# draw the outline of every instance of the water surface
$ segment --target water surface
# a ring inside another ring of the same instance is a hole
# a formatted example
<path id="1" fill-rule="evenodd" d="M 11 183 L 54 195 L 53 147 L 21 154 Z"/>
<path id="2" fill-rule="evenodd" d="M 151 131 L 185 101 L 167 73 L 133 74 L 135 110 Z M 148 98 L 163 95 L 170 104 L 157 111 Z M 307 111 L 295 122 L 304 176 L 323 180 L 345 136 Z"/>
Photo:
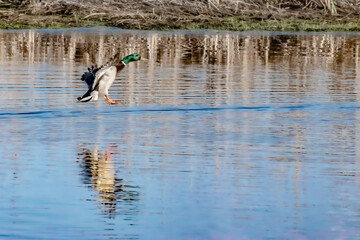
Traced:
<path id="1" fill-rule="evenodd" d="M 360 141 L 357 133 L 360 129 L 359 80 L 360 35 L 343 33 L 295 33 L 192 31 L 161 32 L 147 31 L 128 31 L 109 28 L 89 29 L 0 31 L 0 238 L 13 239 L 309 239 L 360 239 L 360 202 Z M 148 62 L 131 63 L 118 76 L 110 91 L 111 99 L 123 101 L 121 105 L 110 106 L 104 101 L 79 104 L 76 100 L 86 89 L 79 76 L 92 64 L 100 65 L 117 52 L 123 56 L 136 52 L 149 59 Z"/>

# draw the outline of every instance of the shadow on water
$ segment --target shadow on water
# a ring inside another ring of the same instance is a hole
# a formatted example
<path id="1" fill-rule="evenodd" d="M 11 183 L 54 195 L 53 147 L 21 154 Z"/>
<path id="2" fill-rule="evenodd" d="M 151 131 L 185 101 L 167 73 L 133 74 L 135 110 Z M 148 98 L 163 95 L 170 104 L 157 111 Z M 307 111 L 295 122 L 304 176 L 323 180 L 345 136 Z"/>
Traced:
<path id="1" fill-rule="evenodd" d="M 113 161 L 111 147 L 109 150 L 102 152 L 95 147 L 91 149 L 87 148 L 80 148 L 78 155 L 79 157 L 79 162 L 81 170 L 80 176 L 82 177 L 82 181 L 84 185 L 97 192 L 95 201 L 98 203 L 103 215 L 109 218 L 114 218 L 118 215 L 125 215 L 129 216 L 138 214 L 137 205 L 136 203 L 139 199 L 139 191 L 138 187 L 125 184 L 124 180 L 117 177 L 117 171 Z"/>

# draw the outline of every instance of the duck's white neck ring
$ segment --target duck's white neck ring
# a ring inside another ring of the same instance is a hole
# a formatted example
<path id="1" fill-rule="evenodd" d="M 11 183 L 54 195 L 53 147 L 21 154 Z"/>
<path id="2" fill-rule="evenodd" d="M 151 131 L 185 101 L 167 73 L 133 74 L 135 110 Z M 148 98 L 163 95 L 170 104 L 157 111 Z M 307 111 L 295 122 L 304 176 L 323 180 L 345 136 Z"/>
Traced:
<path id="1" fill-rule="evenodd" d="M 126 63 L 124 61 L 120 61 L 124 64 L 125 67 L 126 65 Z"/>

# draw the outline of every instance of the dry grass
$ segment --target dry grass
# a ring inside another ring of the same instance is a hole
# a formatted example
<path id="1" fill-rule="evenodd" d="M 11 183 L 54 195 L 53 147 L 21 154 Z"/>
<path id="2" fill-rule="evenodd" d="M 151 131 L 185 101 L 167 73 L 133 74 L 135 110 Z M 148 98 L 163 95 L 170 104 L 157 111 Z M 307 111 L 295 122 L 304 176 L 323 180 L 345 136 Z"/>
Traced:
<path id="1" fill-rule="evenodd" d="M 57 16 L 67 17 L 73 25 L 81 25 L 80 22 L 89 21 L 100 21 L 108 25 L 130 28 L 141 28 L 145 29 L 162 27 L 177 28 L 183 27 L 189 24 L 199 24 L 204 27 L 207 24 L 211 26 L 221 26 L 225 18 L 239 16 L 248 20 L 255 21 L 273 20 L 277 21 L 285 18 L 290 19 L 301 19 L 305 20 L 326 19 L 337 22 L 358 21 L 360 10 L 360 0 L 4 0 L 0 0 L 0 4 L 11 4 L 17 7 L 19 13 L 32 16 L 35 20 L 37 16 Z M 10 17 L 3 10 L 2 15 L 10 21 L 15 21 L 22 18 L 17 15 Z"/>

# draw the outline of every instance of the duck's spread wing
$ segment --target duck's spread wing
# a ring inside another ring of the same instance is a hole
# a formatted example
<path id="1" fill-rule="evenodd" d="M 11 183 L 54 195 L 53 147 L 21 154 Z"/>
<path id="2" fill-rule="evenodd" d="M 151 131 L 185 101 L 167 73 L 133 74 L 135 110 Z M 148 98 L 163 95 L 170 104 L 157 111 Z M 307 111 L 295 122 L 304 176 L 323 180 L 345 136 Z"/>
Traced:
<path id="1" fill-rule="evenodd" d="M 83 80 L 86 84 L 88 87 L 89 90 L 93 85 L 96 77 L 96 73 L 102 68 L 97 68 L 93 66 L 90 68 L 88 68 L 88 72 L 84 72 L 84 73 L 81 78 L 81 80 Z"/>
<path id="2" fill-rule="evenodd" d="M 96 67 L 92 66 L 91 68 L 88 68 L 88 72 L 84 72 L 84 73 L 81 78 L 86 84 L 88 87 L 88 89 L 95 89 L 95 88 L 99 81 L 107 70 L 115 63 L 120 61 L 120 57 L 119 53 L 118 53 L 113 56 L 107 63 L 100 67 Z"/>
<path id="3" fill-rule="evenodd" d="M 116 53 L 107 63 L 102 66 L 106 67 L 111 66 L 115 64 L 116 63 L 120 62 L 120 57 L 119 53 Z"/>
<path id="4" fill-rule="evenodd" d="M 92 90 L 93 90 L 97 89 L 100 82 L 104 76 L 107 71 L 112 70 L 113 66 L 109 65 L 111 66 L 105 66 L 100 69 L 95 75 L 95 79 L 92 85 Z"/>

